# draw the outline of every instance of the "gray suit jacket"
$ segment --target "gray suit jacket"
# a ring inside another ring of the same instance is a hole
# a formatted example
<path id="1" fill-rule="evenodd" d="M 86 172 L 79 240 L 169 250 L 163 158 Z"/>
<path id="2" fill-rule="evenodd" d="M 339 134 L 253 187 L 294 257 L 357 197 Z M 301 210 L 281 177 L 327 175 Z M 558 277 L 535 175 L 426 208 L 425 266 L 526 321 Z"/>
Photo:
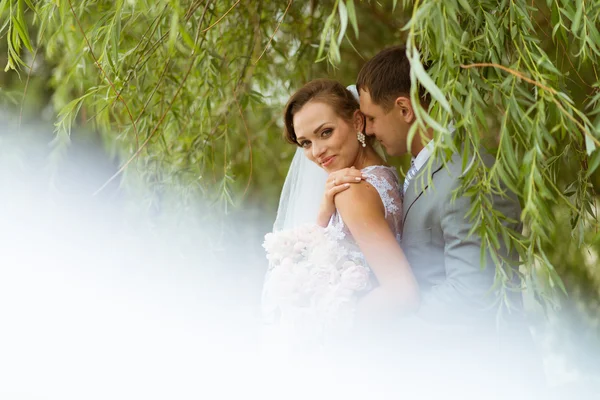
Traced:
<path id="1" fill-rule="evenodd" d="M 459 197 L 452 202 L 453 191 L 460 186 L 463 174 L 461 154 L 455 154 L 444 168 L 442 160 L 434 160 L 433 167 L 429 170 L 426 164 L 411 181 L 404 198 L 404 205 L 402 247 L 413 270 L 420 287 L 422 299 L 418 317 L 432 324 L 459 327 L 472 327 L 476 325 L 494 326 L 497 309 L 496 296 L 491 290 L 494 282 L 496 267 L 488 253 L 485 264 L 480 266 L 481 254 L 481 239 L 476 233 L 468 237 L 472 225 L 465 216 L 471 205 L 471 197 Z M 497 196 L 492 197 L 493 207 L 511 219 L 519 221 L 521 209 L 517 198 L 513 194 L 509 199 Z M 503 244 L 500 252 L 514 260 L 518 260 L 518 254 L 509 254 Z M 482 149 L 486 164 L 494 162 L 494 158 Z M 432 179 L 433 188 L 425 175 L 429 172 Z M 520 226 L 513 223 L 512 228 L 520 232 Z"/>

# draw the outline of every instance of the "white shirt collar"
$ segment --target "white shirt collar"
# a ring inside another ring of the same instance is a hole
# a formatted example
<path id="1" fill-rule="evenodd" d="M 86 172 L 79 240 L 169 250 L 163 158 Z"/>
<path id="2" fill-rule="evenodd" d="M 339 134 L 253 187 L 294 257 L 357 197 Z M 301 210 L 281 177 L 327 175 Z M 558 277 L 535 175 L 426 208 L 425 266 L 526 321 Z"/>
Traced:
<path id="1" fill-rule="evenodd" d="M 432 152 L 434 144 L 434 140 L 431 140 L 418 154 L 413 160 L 416 171 L 419 171 L 427 162 Z"/>

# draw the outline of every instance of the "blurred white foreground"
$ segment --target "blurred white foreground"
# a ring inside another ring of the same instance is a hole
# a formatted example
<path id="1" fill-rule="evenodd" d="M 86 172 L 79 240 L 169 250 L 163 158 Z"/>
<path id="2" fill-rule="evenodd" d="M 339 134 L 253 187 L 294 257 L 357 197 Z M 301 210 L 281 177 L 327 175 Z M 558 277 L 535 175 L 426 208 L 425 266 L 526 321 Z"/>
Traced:
<path id="1" fill-rule="evenodd" d="M 179 251 L 176 240 L 168 241 L 169 232 L 160 233 L 124 223 L 122 209 L 104 198 L 91 198 L 94 189 L 85 173 L 57 190 L 44 176 L 43 162 L 8 148 L 6 140 L 0 143 L 0 209 L 0 399 L 120 400 L 147 399 L 363 399 L 511 399 L 530 398 L 520 386 L 502 376 L 491 376 L 477 365 L 488 361 L 452 348 L 444 354 L 412 352 L 410 342 L 403 351 L 389 349 L 374 337 L 371 349 L 357 348 L 328 359 L 310 356 L 293 358 L 260 351 L 260 330 L 257 322 L 260 282 L 265 260 L 247 253 L 244 244 L 228 243 L 234 265 L 215 265 L 211 256 L 200 251 L 193 257 Z M 84 158 L 73 168 L 95 171 Z M 101 183 L 112 171 L 96 171 Z M 193 240 L 200 232 L 177 232 Z"/>

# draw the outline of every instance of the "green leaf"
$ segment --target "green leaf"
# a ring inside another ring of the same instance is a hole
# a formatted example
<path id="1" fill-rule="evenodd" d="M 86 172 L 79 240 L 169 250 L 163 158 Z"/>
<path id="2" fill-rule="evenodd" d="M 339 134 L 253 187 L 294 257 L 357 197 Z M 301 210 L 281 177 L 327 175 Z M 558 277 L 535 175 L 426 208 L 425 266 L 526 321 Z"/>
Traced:
<path id="1" fill-rule="evenodd" d="M 339 49 L 338 43 L 336 41 L 332 40 L 330 43 L 329 54 L 330 60 L 335 66 L 335 64 L 339 64 L 341 61 L 341 55 Z"/>
<path id="2" fill-rule="evenodd" d="M 179 29 L 179 14 L 176 12 L 172 12 L 171 17 L 169 35 L 168 46 L 171 51 L 174 47 L 175 41 L 176 41 Z"/>
<path id="3" fill-rule="evenodd" d="M 1 0 L 0 3 L 0 16 L 3 15 L 5 10 L 9 4 L 9 0 Z"/>
<path id="4" fill-rule="evenodd" d="M 589 156 L 593 153 L 596 148 L 596 145 L 594 141 L 590 138 L 589 134 L 585 134 L 585 138 L 586 150 L 587 155 Z"/>
<path id="5" fill-rule="evenodd" d="M 451 102 L 455 110 L 459 112 L 457 113 L 460 115 L 464 115 L 465 113 L 464 107 L 456 97 L 457 96 L 452 96 L 451 98 Z"/>
<path id="6" fill-rule="evenodd" d="M 33 53 L 34 51 L 32 45 L 31 45 L 28 31 L 20 18 L 14 18 L 13 21 L 13 27 L 16 28 L 16 32 L 17 32 L 19 37 L 22 41 L 25 46 L 29 51 Z"/>
<path id="7" fill-rule="evenodd" d="M 410 128 L 407 136 L 407 140 L 406 145 L 407 143 L 407 149 L 410 149 L 415 136 L 418 130 L 418 125 L 417 123 L 413 123 Z"/>
<path id="8" fill-rule="evenodd" d="M 339 16 L 340 20 L 340 30 L 338 35 L 337 42 L 339 44 L 341 43 L 344 36 L 347 28 L 348 18 L 348 12 L 345 3 L 342 1 L 340 1 L 338 7 Z"/>
<path id="9" fill-rule="evenodd" d="M 487 263 L 487 254 L 485 246 L 484 247 L 483 242 L 480 248 L 480 268 L 484 268 L 484 267 Z"/>
<path id="10" fill-rule="evenodd" d="M 411 73 L 414 73 L 416 77 L 423 86 L 428 92 L 447 112 L 451 114 L 451 109 L 450 105 L 446 99 L 441 91 L 433 81 L 424 69 L 421 63 L 420 59 L 420 55 L 418 51 L 413 48 L 412 51 L 413 53 L 410 59 L 411 69 Z"/>
<path id="11" fill-rule="evenodd" d="M 488 239 L 493 245 L 495 249 L 499 249 L 500 248 L 500 244 L 499 239 L 496 233 L 494 232 L 489 232 L 489 230 L 485 232 L 488 233 L 487 237 Z"/>
<path id="12" fill-rule="evenodd" d="M 459 4 L 472 16 L 475 17 L 475 14 L 469 4 L 468 0 L 458 0 Z"/>
<path id="13" fill-rule="evenodd" d="M 348 14 L 348 17 L 355 33 L 355 36 L 358 40 L 359 36 L 359 31 L 356 14 L 355 9 L 354 1 L 352 0 L 347 0 L 346 2 L 346 6 Z"/>
<path id="14" fill-rule="evenodd" d="M 117 65 L 119 59 L 118 54 L 119 48 L 119 44 L 121 33 L 121 19 L 122 21 L 121 12 L 122 8 L 123 0 L 117 0 L 117 10 L 115 16 L 115 20 L 114 27 L 111 33 L 111 39 L 112 57 Z"/>
<path id="15" fill-rule="evenodd" d="M 179 33 L 185 43 L 192 51 L 196 50 L 197 51 L 198 50 L 194 43 L 194 41 L 185 28 L 184 24 L 179 24 Z"/>
<path id="16" fill-rule="evenodd" d="M 330 33 L 332 26 L 334 18 L 334 13 L 330 14 L 325 23 L 323 29 L 321 33 L 321 38 L 317 56 L 317 59 L 321 59 L 325 45 L 326 40 Z"/>
<path id="17" fill-rule="evenodd" d="M 600 33 L 596 27 L 595 25 L 591 24 L 586 27 L 589 35 L 589 39 L 593 41 L 596 45 L 600 45 Z"/>
<path id="18" fill-rule="evenodd" d="M 21 39 L 28 50 L 33 53 L 34 51 L 30 41 L 29 33 L 25 21 L 24 13 L 23 0 L 19 0 L 18 7 L 18 12 L 16 17 L 13 21 L 18 27 Z"/>
<path id="19" fill-rule="evenodd" d="M 572 20 L 571 30 L 574 35 L 578 35 L 579 27 L 582 21 L 583 11 L 583 0 L 577 0 L 576 3 L 577 3 L 577 7 L 576 12 Z"/>
<path id="20" fill-rule="evenodd" d="M 521 192 L 521 191 L 518 187 L 514 185 L 512 178 L 508 175 L 503 167 L 504 166 L 499 166 L 499 167 L 495 169 L 503 183 L 514 193 L 520 196 Z"/>
<path id="21" fill-rule="evenodd" d="M 427 124 L 428 125 L 434 129 L 435 131 L 443 133 L 448 133 L 448 129 L 440 124 L 440 123 L 430 116 L 429 113 L 425 112 L 421 114 L 421 115 L 423 119 Z"/>
<path id="22" fill-rule="evenodd" d="M 588 164 L 588 169 L 586 173 L 586 178 L 589 178 L 597 169 L 600 164 L 600 150 L 595 150 L 589 159 Z"/>
<path id="23" fill-rule="evenodd" d="M 566 295 L 568 295 L 567 291 L 561 278 L 560 278 L 551 262 L 548 259 L 544 251 L 540 251 L 541 255 L 546 264 L 547 269 L 549 273 L 549 282 L 552 287 L 558 285 L 562 292 Z"/>

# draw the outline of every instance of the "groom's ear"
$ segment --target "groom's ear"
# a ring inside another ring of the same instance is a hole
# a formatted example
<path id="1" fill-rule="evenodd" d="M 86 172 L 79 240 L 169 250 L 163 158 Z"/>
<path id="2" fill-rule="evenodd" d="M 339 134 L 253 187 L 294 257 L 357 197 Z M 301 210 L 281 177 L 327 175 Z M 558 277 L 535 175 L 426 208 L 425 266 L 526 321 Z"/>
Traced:
<path id="1" fill-rule="evenodd" d="M 412 105 L 412 103 L 408 97 L 401 96 L 396 99 L 395 103 L 395 107 L 400 113 L 402 118 L 406 123 L 410 123 L 414 122 L 415 118 L 415 114 Z"/>
<path id="2" fill-rule="evenodd" d="M 364 134 L 365 125 L 364 127 L 365 122 L 365 118 L 361 111 L 357 109 L 354 113 L 353 117 L 354 127 L 357 132 L 363 132 Z"/>

